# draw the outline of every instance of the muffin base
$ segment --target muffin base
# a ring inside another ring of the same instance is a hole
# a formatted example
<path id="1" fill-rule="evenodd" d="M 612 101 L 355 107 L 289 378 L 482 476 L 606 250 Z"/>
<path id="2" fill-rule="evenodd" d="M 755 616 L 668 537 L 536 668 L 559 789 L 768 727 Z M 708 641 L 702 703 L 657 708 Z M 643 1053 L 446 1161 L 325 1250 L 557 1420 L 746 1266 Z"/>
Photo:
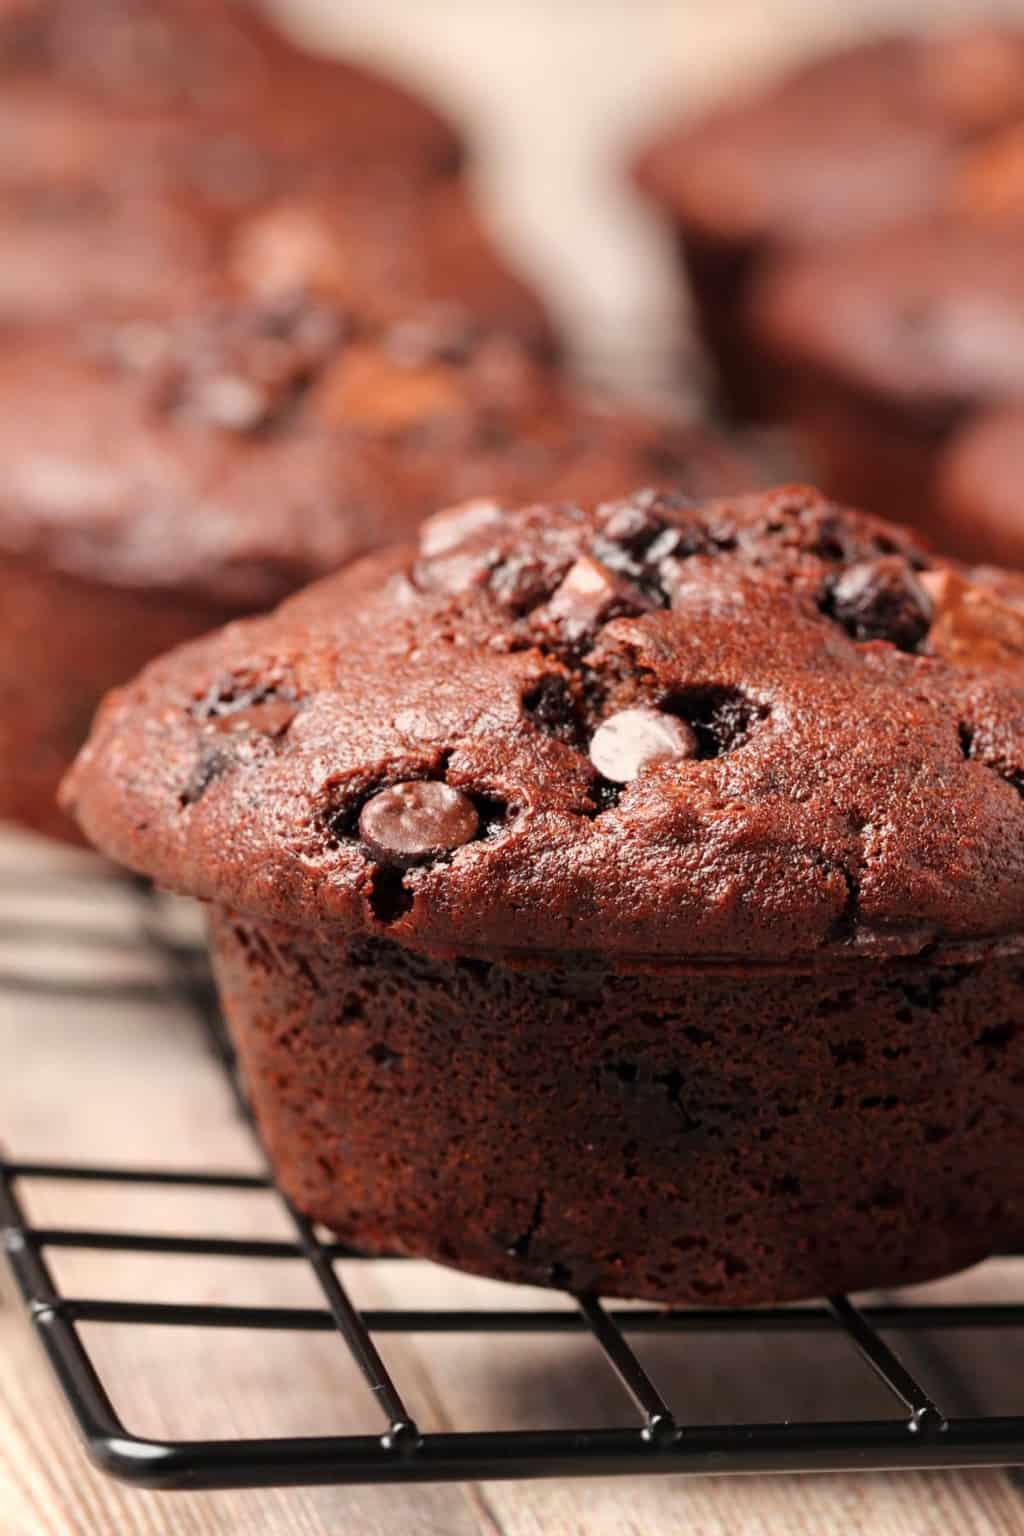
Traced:
<path id="1" fill-rule="evenodd" d="M 1020 1158 L 1024 1148 L 1024 964 L 1003 958 L 961 965 L 869 960 L 819 971 L 617 970 L 581 958 L 522 969 L 470 956 L 428 960 L 385 939 L 347 937 L 252 921 L 218 909 L 211 920 L 214 961 L 226 1013 L 278 1181 L 299 1209 L 363 1251 L 413 1254 L 505 1280 L 676 1303 L 749 1304 L 920 1281 L 976 1262 L 1021 1230 Z"/>
<path id="2" fill-rule="evenodd" d="M 55 796 L 62 777 L 85 740 L 93 714 L 106 691 L 131 677 L 156 655 L 223 622 L 227 615 L 213 606 L 181 600 L 180 596 L 109 587 L 49 569 L 24 559 L 4 556 L 0 570 L 0 819 L 12 820 L 44 834 L 78 844 L 85 842 L 76 825 L 57 808 Z"/>

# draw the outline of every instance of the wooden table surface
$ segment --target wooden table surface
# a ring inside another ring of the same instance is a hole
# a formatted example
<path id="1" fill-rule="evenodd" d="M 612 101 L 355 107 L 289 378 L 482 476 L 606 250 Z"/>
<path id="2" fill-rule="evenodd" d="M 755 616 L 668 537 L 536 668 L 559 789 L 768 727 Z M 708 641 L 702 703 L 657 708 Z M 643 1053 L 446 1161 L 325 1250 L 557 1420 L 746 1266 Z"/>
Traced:
<path id="1" fill-rule="evenodd" d="M 459 103 L 481 143 L 475 175 L 497 226 L 553 300 L 589 370 L 643 387 L 665 384 L 678 301 L 659 234 L 614 174 L 624 148 L 662 99 L 697 100 L 729 77 L 750 74 L 816 40 L 870 24 L 880 16 L 964 14 L 966 0 L 863 0 L 839 8 L 801 0 L 333 0 L 281 0 L 310 32 L 398 65 Z M 0 1536 L 488 1536 L 794 1536 L 835 1530 L 860 1536 L 1021 1536 L 1024 1496 L 1004 1473 L 621 1481 L 160 1495 L 122 1489 L 88 1467 L 32 1335 L 3 1278 L 0 1291 Z M 0 1140 L 17 1157 L 253 1169 L 256 1153 L 192 1019 L 159 993 L 160 968 L 138 948 L 138 910 L 128 891 L 94 865 L 12 836 L 0 836 L 0 975 L 29 968 L 70 985 L 65 996 L 0 986 Z M 90 1328 L 88 1343 L 117 1387 L 117 1406 L 133 1431 L 173 1436 L 342 1432 L 376 1427 L 364 1390 L 330 1337 L 261 1335 L 258 1351 L 245 1334 Z M 591 1424 L 631 1423 L 623 1394 L 587 1339 L 488 1340 L 388 1336 L 385 1355 L 425 1428 L 566 1426 L 585 1414 Z M 850 1413 L 880 1411 L 880 1390 L 839 1341 L 832 1357 L 746 1338 L 728 1347 L 706 1337 L 658 1345 L 657 1380 L 685 1420 L 825 1415 L 839 1390 Z M 316 1304 L 309 1275 L 298 1265 L 65 1252 L 55 1269 L 70 1292 L 140 1299 Z M 282 1236 L 271 1197 L 50 1185 L 32 1186 L 31 1216 L 54 1224 Z M 1005 1335 L 913 1361 L 950 1410 L 1021 1411 L 1021 1339 Z M 483 1305 L 534 1306 L 551 1300 L 422 1265 L 379 1265 L 345 1274 L 361 1304 Z M 949 1295 L 1016 1296 L 1021 1266 L 1007 1263 L 943 1285 Z M 151 1000 L 88 998 L 74 989 L 127 978 L 156 989 Z M 65 926 L 90 934 L 88 945 L 61 937 Z"/>

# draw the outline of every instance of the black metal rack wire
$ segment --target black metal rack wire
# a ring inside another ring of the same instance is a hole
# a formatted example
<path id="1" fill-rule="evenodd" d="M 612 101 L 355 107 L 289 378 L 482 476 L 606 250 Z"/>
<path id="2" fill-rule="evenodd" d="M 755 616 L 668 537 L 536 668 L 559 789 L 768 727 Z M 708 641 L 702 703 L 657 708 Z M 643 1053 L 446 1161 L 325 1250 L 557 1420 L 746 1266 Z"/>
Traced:
<path id="1" fill-rule="evenodd" d="M 0 1162 L 0 1225 L 6 1257 L 24 1304 L 93 1462 L 122 1481 L 163 1490 L 311 1484 L 388 1483 L 572 1476 L 1006 1466 L 1024 1462 L 1024 1415 L 949 1417 L 882 1337 L 887 1330 L 936 1338 L 951 1330 L 1024 1329 L 1024 1300 L 1019 1304 L 916 1304 L 908 1300 L 861 1308 L 839 1295 L 817 1306 L 736 1310 L 607 1307 L 595 1296 L 576 1296 L 573 1311 L 358 1309 L 339 1275 L 336 1260 L 361 1258 L 341 1244 L 328 1242 L 279 1194 L 292 1234 L 286 1241 L 85 1230 L 34 1226 L 26 1214 L 22 1189 L 36 1179 L 247 1192 L 273 1190 L 266 1174 L 153 1170 L 21 1161 L 14 1155 Z M 382 1423 L 379 1434 L 210 1440 L 158 1440 L 135 1435 L 122 1421 L 115 1404 L 116 1384 L 104 1380 L 82 1337 L 82 1324 L 326 1333 L 341 1341 L 357 1367 Z M 624 1385 L 635 1407 L 635 1422 L 622 1428 L 516 1429 L 421 1433 L 375 1343 L 378 1336 L 398 1334 L 587 1334 Z M 892 1416 L 873 1419 L 696 1424 L 681 1421 L 631 1346 L 629 1337 L 740 1333 L 797 1337 L 829 1333 L 846 1341 L 885 1386 L 894 1404 Z M 47 1255 L 66 1248 L 247 1260 L 303 1260 L 314 1274 L 323 1305 L 310 1308 L 120 1300 L 64 1295 L 56 1281 Z M 219 1062 L 228 1073 L 242 1113 L 248 1116 L 200 954 L 169 936 L 145 887 L 136 886 L 141 939 L 161 961 L 172 987 L 201 1020 Z"/>

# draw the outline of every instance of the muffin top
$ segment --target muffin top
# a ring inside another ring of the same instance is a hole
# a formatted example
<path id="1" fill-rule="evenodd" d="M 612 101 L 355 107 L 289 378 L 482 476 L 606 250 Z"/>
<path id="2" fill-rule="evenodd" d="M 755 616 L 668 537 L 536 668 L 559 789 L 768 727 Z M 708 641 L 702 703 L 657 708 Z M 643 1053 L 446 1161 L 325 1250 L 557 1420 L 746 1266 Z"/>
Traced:
<path id="1" fill-rule="evenodd" d="M 36 168 L 16 170 L 22 123 L 15 122 L 8 142 L 11 108 L 0 90 L 0 237 L 5 255 L 0 270 L 0 323 L 12 326 L 130 311 L 173 312 L 226 290 L 266 298 L 320 293 L 358 315 L 363 326 L 407 317 L 425 306 L 445 304 L 455 317 L 471 317 L 475 326 L 520 335 L 540 357 L 554 358 L 558 341 L 544 304 L 495 247 L 460 177 L 418 183 L 393 168 L 338 184 L 321 181 L 313 172 L 280 194 L 238 181 L 226 200 L 207 185 L 203 165 L 179 166 L 183 179 L 163 181 L 145 156 L 115 164 L 124 149 L 103 117 L 94 123 L 104 148 L 103 172 L 95 174 L 64 154 L 64 120 L 51 146 L 45 129 L 30 134 Z M 196 145 L 196 155 L 215 153 L 209 143 Z M 89 160 L 88 134 L 76 140 Z M 156 143 L 140 128 L 140 143 Z"/>
<path id="2" fill-rule="evenodd" d="M 795 488 L 700 504 L 646 492 L 587 511 L 567 504 L 504 512 L 483 501 L 435 515 L 416 545 L 376 556 L 298 595 L 270 616 L 238 623 L 160 660 L 107 701 L 65 789 L 65 805 L 102 850 L 168 886 L 263 918 L 381 935 L 433 953 L 552 960 L 567 953 L 615 956 L 620 963 L 804 964 L 925 951 L 969 955 L 1018 942 L 1024 915 L 1024 619 L 1012 599 L 933 561 L 902 532 Z"/>
<path id="3" fill-rule="evenodd" d="M 665 418 L 611 409 L 573 395 L 516 340 L 486 332 L 457 305 L 423 306 L 403 322 L 370 331 L 341 306 L 304 298 L 271 298 L 264 301 L 223 300 L 166 320 L 140 319 L 84 325 L 74 334 L 39 330 L 8 337 L 0 365 L 0 550 L 113 585 L 168 589 L 204 597 L 238 611 L 269 606 L 300 585 L 383 543 L 407 536 L 426 514 L 451 501 L 486 493 L 516 503 L 529 497 L 616 495 L 639 483 L 679 485 L 694 493 L 754 484 L 754 468 L 712 434 Z"/>
<path id="4" fill-rule="evenodd" d="M 758 92 L 666 130 L 641 156 L 636 170 L 640 182 L 654 197 L 710 236 L 736 241 L 785 240 L 841 236 L 943 208 L 955 198 L 963 154 L 971 157 L 984 138 L 1024 119 L 1024 30 L 986 25 L 922 38 L 886 37 L 814 60 Z"/>
<path id="5" fill-rule="evenodd" d="M 981 415 L 958 433 L 945 453 L 937 471 L 937 495 L 941 511 L 944 540 L 951 548 L 970 550 L 975 558 L 997 559 L 1004 564 L 1024 568 L 1024 404 L 1011 405 Z"/>
<path id="6" fill-rule="evenodd" d="M 407 254 L 396 275 L 381 251 L 434 246 L 422 259 L 436 271 L 442 192 L 459 160 L 459 144 L 449 126 L 400 87 L 346 62 L 306 55 L 276 32 L 248 5 L 227 0 L 0 0 L 0 226 L 6 255 L 0 277 L 0 323 L 45 320 L 137 302 L 159 309 L 177 292 L 215 284 L 252 245 L 265 219 L 281 220 L 282 208 L 323 199 L 322 219 L 332 221 L 334 246 L 357 251 L 363 285 L 375 259 L 388 281 L 416 283 L 415 255 Z M 510 312 L 510 324 L 550 336 L 540 306 L 500 261 L 453 188 L 449 215 L 474 253 L 465 276 L 466 293 Z"/>
<path id="7" fill-rule="evenodd" d="M 755 284 L 750 301 L 751 327 L 770 349 L 784 360 L 797 359 L 864 392 L 942 416 L 994 399 L 1024 395 L 1024 226 L 1023 218 L 973 224 L 937 220 L 877 233 L 837 245 L 822 244 L 774 263 Z"/>
<path id="8" fill-rule="evenodd" d="M 432 108 L 397 84 L 353 63 L 308 54 L 277 30 L 254 0 L 4 0 L 0 7 L 0 68 L 5 91 L 12 80 L 48 82 L 62 89 L 70 110 L 85 97 L 113 112 L 162 116 L 195 125 L 205 137 L 220 129 L 242 134 L 249 147 L 268 156 L 330 155 L 336 172 L 363 169 L 370 161 L 404 165 L 408 171 L 432 175 L 451 171 L 461 158 L 461 145 L 451 126 Z"/>

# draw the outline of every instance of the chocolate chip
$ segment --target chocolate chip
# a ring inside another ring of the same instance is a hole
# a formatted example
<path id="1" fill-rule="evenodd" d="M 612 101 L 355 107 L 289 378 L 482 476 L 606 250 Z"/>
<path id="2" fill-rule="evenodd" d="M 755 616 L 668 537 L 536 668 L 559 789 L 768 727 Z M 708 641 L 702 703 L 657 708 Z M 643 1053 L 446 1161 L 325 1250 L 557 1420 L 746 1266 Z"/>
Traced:
<path id="1" fill-rule="evenodd" d="M 276 408 L 276 402 L 266 387 L 238 373 L 218 373 L 196 383 L 191 404 L 191 411 L 196 418 L 214 426 L 241 433 L 256 431 L 270 419 Z"/>
<path id="2" fill-rule="evenodd" d="M 477 498 L 435 513 L 422 524 L 420 531 L 420 550 L 426 558 L 435 558 L 456 549 L 502 521 L 500 504 L 491 499 Z"/>
<path id="3" fill-rule="evenodd" d="M 282 683 L 253 683 L 241 676 L 226 676 L 212 683 L 203 695 L 195 699 L 190 708 L 191 717 L 204 722 L 251 712 L 255 709 L 265 709 L 273 702 L 284 702 L 295 712 L 294 694 L 290 687 Z"/>
<path id="4" fill-rule="evenodd" d="M 199 716 L 202 735 L 198 748 L 196 766 L 179 800 L 183 807 L 197 803 L 214 782 L 237 767 L 254 762 L 279 750 L 281 741 L 297 713 L 297 703 L 270 693 L 261 698 L 251 694 L 240 696 L 243 702 L 230 704 L 223 711 Z"/>
<path id="5" fill-rule="evenodd" d="M 631 501 L 616 505 L 604 521 L 603 535 L 611 542 L 621 546 L 634 556 L 641 555 L 665 527 L 665 521 L 653 509 L 653 498 L 638 497 Z"/>
<path id="6" fill-rule="evenodd" d="M 703 525 L 680 516 L 698 504 L 681 492 L 643 491 L 628 500 L 599 509 L 599 529 L 594 550 L 604 562 L 619 570 L 623 562 L 637 567 L 654 564 L 671 554 L 692 554 L 704 551 L 708 546 L 708 531 Z"/>
<path id="7" fill-rule="evenodd" d="M 550 594 L 554 585 L 551 569 L 544 559 L 527 553 L 509 555 L 491 571 L 489 583 L 492 594 L 500 605 L 515 614 L 522 614 L 540 605 Z"/>
<path id="8" fill-rule="evenodd" d="M 638 494 L 627 501 L 600 510 L 600 528 L 591 545 L 591 554 L 603 565 L 620 577 L 628 580 L 643 598 L 648 609 L 669 606 L 667 575 L 671 562 L 704 551 L 708 545 L 707 531 L 696 525 L 686 526 L 678 520 L 678 514 L 690 503 L 681 495 L 666 496 L 651 492 Z"/>
<path id="9" fill-rule="evenodd" d="M 471 800 L 462 792 L 437 781 L 413 781 L 395 785 L 381 791 L 365 804 L 359 818 L 359 833 L 368 851 L 381 862 L 401 867 L 415 865 L 452 851 L 475 838 L 480 830 L 480 817 Z"/>
<path id="10" fill-rule="evenodd" d="M 833 616 L 857 641 L 884 640 L 906 651 L 913 651 L 927 633 L 933 613 L 933 600 L 906 559 L 898 555 L 887 555 L 853 564 L 838 577 L 831 591 L 830 608 Z"/>
<path id="11" fill-rule="evenodd" d="M 584 555 L 575 561 L 547 603 L 534 615 L 538 621 L 553 621 L 564 631 L 569 639 L 578 639 L 590 634 L 599 626 L 614 616 L 639 613 L 652 606 L 639 590 L 591 557 Z"/>
<path id="12" fill-rule="evenodd" d="M 274 738 L 282 736 L 291 724 L 297 712 L 297 704 L 284 698 L 271 696 L 263 700 L 255 700 L 252 704 L 221 715 L 212 717 L 208 723 L 211 728 L 224 735 L 233 735 L 246 733 L 263 735 Z"/>
<path id="13" fill-rule="evenodd" d="M 651 708 L 637 707 L 624 710 L 612 716 L 601 725 L 591 741 L 590 758 L 598 772 L 613 783 L 628 783 L 649 767 L 660 762 L 695 757 L 698 750 L 697 736 L 685 722 Z"/>
<path id="14" fill-rule="evenodd" d="M 162 329 L 133 327 L 121 330 L 107 346 L 112 358 L 140 374 L 153 408 L 238 434 L 258 432 L 284 418 L 336 353 L 344 332 L 335 315 L 316 306 L 289 302 L 219 304 L 208 306 Z"/>

